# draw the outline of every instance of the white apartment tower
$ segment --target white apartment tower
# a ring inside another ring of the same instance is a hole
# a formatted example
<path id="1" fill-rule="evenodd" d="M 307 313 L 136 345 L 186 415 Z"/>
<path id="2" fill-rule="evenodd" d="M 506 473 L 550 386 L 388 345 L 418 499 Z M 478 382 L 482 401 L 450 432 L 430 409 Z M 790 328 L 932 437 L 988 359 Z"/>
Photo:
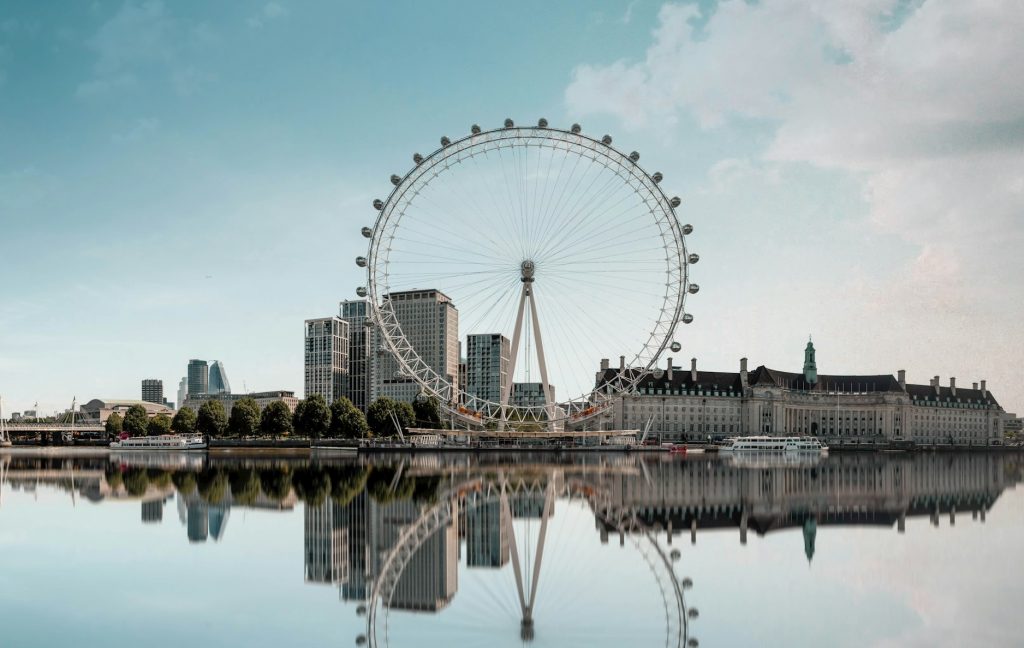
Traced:
<path id="1" fill-rule="evenodd" d="M 343 395 L 343 390 L 348 363 L 348 348 L 349 328 L 348 323 L 336 316 L 305 320 L 305 394 L 306 398 L 318 393 L 329 404 Z"/>
<path id="2" fill-rule="evenodd" d="M 500 401 L 509 380 L 508 372 L 510 363 L 511 345 L 508 338 L 498 333 L 489 334 L 472 334 L 467 336 L 465 392 L 467 401 L 474 396 L 478 398 L 496 403 Z"/>
<path id="3" fill-rule="evenodd" d="M 390 301 L 404 335 L 421 359 L 440 376 L 454 385 L 458 385 L 459 348 L 458 311 L 448 296 L 436 289 L 396 292 L 385 295 L 384 299 Z M 384 396 L 411 403 L 420 392 L 419 384 L 411 377 L 400 375 L 397 360 L 377 343 L 373 351 L 371 401 Z"/>

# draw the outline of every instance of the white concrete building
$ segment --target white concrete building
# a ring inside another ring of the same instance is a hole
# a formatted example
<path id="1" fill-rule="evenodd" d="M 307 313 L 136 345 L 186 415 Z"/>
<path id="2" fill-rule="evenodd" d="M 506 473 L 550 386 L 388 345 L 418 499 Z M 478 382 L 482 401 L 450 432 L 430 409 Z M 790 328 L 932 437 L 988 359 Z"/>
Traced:
<path id="1" fill-rule="evenodd" d="M 305 398 L 317 394 L 322 396 L 328 405 L 343 395 L 346 373 L 348 369 L 349 337 L 349 324 L 337 316 L 305 320 L 304 352 L 305 356 L 304 370 L 305 384 Z"/>
<path id="2" fill-rule="evenodd" d="M 941 386 L 936 376 L 926 385 L 907 384 L 903 369 L 894 375 L 817 375 L 814 345 L 808 342 L 803 373 L 784 372 L 761 366 L 749 372 L 746 358 L 740 360 L 740 372 L 700 372 L 694 358 L 688 371 L 673 364 L 670 358 L 660 375 L 649 375 L 640 381 L 634 394 L 615 398 L 613 410 L 599 422 L 604 429 L 645 429 L 649 423 L 652 434 L 664 440 L 700 440 L 750 434 L 814 435 L 836 442 L 879 440 L 911 441 L 924 444 L 946 443 L 969 445 L 989 445 L 1003 442 L 1005 414 L 983 380 L 967 389 L 958 386 L 952 377 L 949 386 Z M 606 359 L 597 375 L 597 386 L 612 382 L 619 371 L 629 371 L 620 364 L 620 369 L 610 368 Z"/>
<path id="3" fill-rule="evenodd" d="M 385 295 L 384 299 L 390 301 L 404 335 L 421 359 L 437 374 L 454 385 L 458 385 L 459 350 L 458 311 L 448 296 L 436 289 L 397 292 Z M 377 343 L 373 356 L 370 401 L 383 396 L 411 403 L 421 391 L 418 384 L 412 377 L 400 375 L 397 360 Z"/>

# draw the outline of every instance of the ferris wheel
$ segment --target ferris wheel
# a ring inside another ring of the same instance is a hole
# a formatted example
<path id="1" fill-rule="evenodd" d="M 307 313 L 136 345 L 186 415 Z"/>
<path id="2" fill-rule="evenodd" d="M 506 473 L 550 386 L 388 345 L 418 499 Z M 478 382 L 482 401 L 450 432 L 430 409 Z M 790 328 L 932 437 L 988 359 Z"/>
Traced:
<path id="1" fill-rule="evenodd" d="M 384 379 L 411 383 L 469 423 L 514 427 L 527 423 L 555 428 L 597 415 L 609 401 L 609 394 L 628 392 L 649 372 L 656 372 L 663 352 L 682 348 L 673 338 L 678 324 L 694 320 L 684 309 L 685 298 L 700 288 L 689 281 L 689 265 L 699 262 L 698 255 L 687 251 L 685 238 L 694 228 L 677 220 L 678 197 L 669 198 L 661 188 L 662 174 L 643 171 L 636 151 L 626 154 L 613 147 L 611 137 L 591 138 L 576 123 L 566 130 L 550 127 L 544 118 L 532 127 L 517 126 L 508 118 L 500 129 L 484 130 L 474 124 L 469 135 L 457 140 L 441 137 L 441 147 L 427 155 L 413 154 L 414 167 L 404 175 L 391 175 L 392 191 L 386 199 L 372 201 L 378 213 L 374 226 L 361 228 L 369 250 L 355 262 L 367 272 L 366 284 L 356 292 L 367 299 L 378 340 L 376 353 L 390 355 Z M 398 299 L 417 294 L 451 304 L 458 314 L 444 324 L 458 329 L 460 350 L 438 348 L 438 341 L 417 336 Z M 624 371 L 595 376 L 602 358 L 616 357 Z M 467 356 L 468 380 L 451 367 L 455 355 Z"/>

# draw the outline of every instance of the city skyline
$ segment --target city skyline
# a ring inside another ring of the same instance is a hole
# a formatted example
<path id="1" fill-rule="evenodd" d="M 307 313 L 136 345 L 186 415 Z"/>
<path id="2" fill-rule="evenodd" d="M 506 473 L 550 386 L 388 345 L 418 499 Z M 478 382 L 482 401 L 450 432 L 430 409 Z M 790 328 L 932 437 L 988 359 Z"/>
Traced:
<path id="1" fill-rule="evenodd" d="M 792 367 L 792 350 L 814 332 L 822 371 L 875 374 L 906 367 L 909 382 L 923 383 L 937 374 L 966 384 L 985 378 L 1008 412 L 1024 411 L 1024 385 L 1019 381 L 1022 278 L 1013 270 L 1023 236 L 1019 123 L 1024 105 L 1012 82 L 1023 59 L 1019 39 L 1002 38 L 1021 26 L 1020 11 L 998 2 L 982 7 L 878 3 L 840 10 L 776 3 L 594 3 L 581 15 L 579 8 L 538 5 L 526 10 L 489 9 L 509 33 L 467 35 L 468 42 L 440 45 L 433 36 L 460 19 L 458 7 L 337 8 L 281 2 L 219 8 L 212 13 L 156 1 L 71 5 L 57 18 L 50 8 L 24 5 L 4 16 L 0 30 L 0 129 L 13 144 L 0 152 L 0 211 L 9 244 L 4 264 L 20 279 L 10 287 L 0 311 L 0 386 L 7 411 L 64 409 L 73 398 L 127 397 L 152 375 L 174 386 L 188 357 L 216 357 L 251 391 L 302 388 L 302 360 L 293 343 L 297 321 L 351 299 L 363 273 L 350 264 L 365 242 L 354 233 L 374 217 L 370 201 L 388 191 L 387 175 L 406 170 L 413 150 L 425 151 L 442 134 L 465 134 L 472 122 L 496 127 L 507 115 L 521 121 L 579 122 L 590 133 L 610 133 L 642 153 L 645 166 L 665 172 L 682 199 L 681 216 L 697 225 L 702 260 L 693 277 L 704 286 L 692 308 L 697 317 L 680 338 L 682 359 L 697 356 L 703 366 L 731 367 L 749 353 L 768 366 Z M 389 22 L 402 46 L 387 55 L 357 51 L 371 24 Z M 340 29 L 357 46 L 327 61 L 308 34 Z M 70 303 L 78 312 L 69 329 L 46 315 Z M 538 51 L 515 48 L 515 33 L 529 27 Z M 936 53 L 929 67 L 905 53 L 925 49 Z M 141 267 L 165 270 L 169 280 L 157 286 Z M 259 82 L 241 74 L 254 63 L 266 68 Z M 744 54 L 754 47 L 771 53 L 752 65 Z M 453 57 L 451 52 L 478 48 L 481 60 Z M 595 349 L 595 357 L 612 357 L 629 350 Z M 952 21 L 964 28 L 952 35 L 941 27 Z M 548 21 L 529 20 L 542 6 Z"/>

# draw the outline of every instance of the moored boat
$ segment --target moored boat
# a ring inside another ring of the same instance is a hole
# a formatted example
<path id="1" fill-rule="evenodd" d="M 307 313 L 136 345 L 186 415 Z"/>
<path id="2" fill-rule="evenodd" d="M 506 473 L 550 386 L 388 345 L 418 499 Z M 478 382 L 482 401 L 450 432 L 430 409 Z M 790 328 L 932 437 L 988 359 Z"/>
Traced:
<path id="1" fill-rule="evenodd" d="M 815 437 L 748 436 L 729 439 L 720 448 L 720 452 L 745 453 L 806 453 L 827 454 L 829 448 Z"/>
<path id="2" fill-rule="evenodd" d="M 141 437 L 131 437 L 123 433 L 120 438 L 109 445 L 112 450 L 125 451 L 174 451 L 205 450 L 208 446 L 204 436 L 199 434 L 187 435 L 165 435 Z"/>

